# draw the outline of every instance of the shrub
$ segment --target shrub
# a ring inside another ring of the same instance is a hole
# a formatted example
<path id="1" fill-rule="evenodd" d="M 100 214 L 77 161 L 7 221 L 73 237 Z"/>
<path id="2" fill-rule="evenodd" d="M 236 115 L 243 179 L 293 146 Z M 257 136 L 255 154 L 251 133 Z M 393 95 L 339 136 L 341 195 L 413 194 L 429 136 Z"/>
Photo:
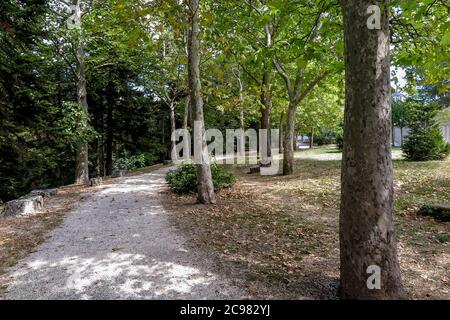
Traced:
<path id="1" fill-rule="evenodd" d="M 441 160 L 447 157 L 450 153 L 450 146 L 443 137 L 439 126 L 435 119 L 436 114 L 438 110 L 437 106 L 433 104 L 425 104 L 415 101 L 410 101 L 411 106 L 410 110 L 410 121 L 409 126 L 411 130 L 402 147 L 403 152 L 407 160 L 418 161 Z"/>
<path id="2" fill-rule="evenodd" d="M 169 186 L 175 193 L 180 194 L 195 194 L 197 191 L 197 179 L 196 168 L 195 164 L 190 163 L 186 163 L 181 165 L 176 169 L 169 172 L 166 176 L 166 180 Z M 211 171 L 215 192 L 224 188 L 231 187 L 236 181 L 235 176 L 225 170 L 223 166 L 218 165 L 219 164 L 215 163 L 211 164 Z"/>
<path id="3" fill-rule="evenodd" d="M 149 153 L 145 153 L 137 155 L 131 156 L 127 156 L 116 159 L 113 165 L 114 171 L 131 171 L 148 166 L 155 164 L 158 161 L 157 157 Z"/>
<path id="4" fill-rule="evenodd" d="M 315 138 L 315 142 L 320 146 L 327 145 L 335 144 L 338 136 L 340 134 L 339 130 L 328 129 L 326 128 L 321 128 L 317 134 Z"/>
<path id="5" fill-rule="evenodd" d="M 407 138 L 402 148 L 406 159 L 414 161 L 442 160 L 450 154 L 450 146 L 443 138 L 439 128 L 426 128 L 428 129 L 419 128 L 411 131 L 410 135 Z"/>

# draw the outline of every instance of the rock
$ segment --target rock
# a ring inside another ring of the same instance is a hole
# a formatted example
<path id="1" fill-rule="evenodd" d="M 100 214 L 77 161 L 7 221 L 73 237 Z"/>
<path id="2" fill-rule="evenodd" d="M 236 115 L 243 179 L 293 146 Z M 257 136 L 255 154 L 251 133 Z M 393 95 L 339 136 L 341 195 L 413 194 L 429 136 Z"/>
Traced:
<path id="1" fill-rule="evenodd" d="M 29 193 L 28 196 L 31 197 L 41 196 L 45 198 L 48 198 L 57 194 L 58 190 L 56 189 L 43 189 L 41 190 L 34 190 Z"/>
<path id="2" fill-rule="evenodd" d="M 31 197 L 26 199 L 16 200 L 11 201 L 6 203 L 4 210 L 0 213 L 0 217 L 17 216 L 24 216 L 31 215 L 37 213 L 43 209 L 44 203 L 44 198 L 41 196 Z"/>
<path id="3" fill-rule="evenodd" d="M 97 186 L 102 185 L 103 181 L 102 177 L 97 177 L 99 178 L 94 178 L 90 179 L 90 186 Z"/>
<path id="4" fill-rule="evenodd" d="M 431 205 L 426 205 L 422 206 L 418 212 L 418 215 L 434 217 L 433 218 L 439 221 L 446 222 L 450 222 L 450 204 L 435 204 Z"/>
<path id="5" fill-rule="evenodd" d="M 260 173 L 261 171 L 261 167 L 258 165 L 254 165 L 256 166 L 251 166 L 249 169 L 249 174 Z"/>
<path id="6" fill-rule="evenodd" d="M 116 170 L 118 171 L 114 171 L 112 175 L 113 178 L 122 177 L 125 175 L 126 171 L 124 170 Z"/>

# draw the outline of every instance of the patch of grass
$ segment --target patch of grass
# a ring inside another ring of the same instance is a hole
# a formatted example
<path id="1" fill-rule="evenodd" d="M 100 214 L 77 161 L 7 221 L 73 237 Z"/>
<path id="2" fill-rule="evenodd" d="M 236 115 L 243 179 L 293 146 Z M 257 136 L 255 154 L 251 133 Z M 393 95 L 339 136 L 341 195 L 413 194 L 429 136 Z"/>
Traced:
<path id="1" fill-rule="evenodd" d="M 442 233 L 438 234 L 437 233 L 436 238 L 437 240 L 442 243 L 450 243 L 450 234 Z"/>

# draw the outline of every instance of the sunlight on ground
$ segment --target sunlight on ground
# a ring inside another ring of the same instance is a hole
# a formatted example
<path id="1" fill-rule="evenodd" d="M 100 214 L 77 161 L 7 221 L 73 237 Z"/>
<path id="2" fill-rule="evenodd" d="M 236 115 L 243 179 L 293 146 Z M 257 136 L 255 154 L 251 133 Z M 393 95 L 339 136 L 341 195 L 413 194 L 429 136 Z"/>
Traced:
<path id="1" fill-rule="evenodd" d="M 53 272 L 67 272 L 66 282 L 57 284 L 53 290 L 65 296 L 74 296 L 85 299 L 94 298 L 96 292 L 103 290 L 105 286 L 114 290 L 118 296 L 129 298 L 156 298 L 169 294 L 189 294 L 197 286 L 206 286 L 216 279 L 214 275 L 203 273 L 198 269 L 171 262 L 153 260 L 147 261 L 145 255 L 121 253 L 108 253 L 102 259 L 75 256 L 62 258 L 54 261 L 35 260 L 27 264 L 29 269 L 21 270 L 13 275 L 17 280 L 16 285 L 32 287 L 30 281 L 51 281 Z M 23 277 L 28 273 L 30 268 L 39 278 L 31 278 Z"/>

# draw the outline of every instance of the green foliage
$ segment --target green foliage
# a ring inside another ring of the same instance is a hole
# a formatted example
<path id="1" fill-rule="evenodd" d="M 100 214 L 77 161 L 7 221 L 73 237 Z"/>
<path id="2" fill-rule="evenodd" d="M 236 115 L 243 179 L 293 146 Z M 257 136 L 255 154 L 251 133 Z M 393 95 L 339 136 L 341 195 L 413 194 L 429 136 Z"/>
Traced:
<path id="1" fill-rule="evenodd" d="M 320 146 L 334 144 L 336 144 L 338 136 L 340 135 L 340 131 L 326 128 L 320 128 L 317 133 L 314 139 L 316 143 Z"/>
<path id="2" fill-rule="evenodd" d="M 197 181 L 196 164 L 187 163 L 181 165 L 176 169 L 169 172 L 166 176 L 166 180 L 172 190 L 178 194 L 195 194 L 197 191 Z M 226 171 L 223 166 L 216 163 L 212 163 L 211 166 L 211 170 L 214 187 L 215 191 L 232 186 L 236 181 L 236 179 L 234 175 Z"/>
<path id="3" fill-rule="evenodd" d="M 408 106 L 409 120 L 408 125 L 411 129 L 410 133 L 405 142 L 402 148 L 405 155 L 406 159 L 414 161 L 442 160 L 450 154 L 450 144 L 447 143 L 443 137 L 440 127 L 435 118 L 438 111 L 436 104 L 428 104 L 412 100 L 407 101 Z"/>
<path id="4" fill-rule="evenodd" d="M 99 137 L 98 133 L 94 129 L 89 123 L 90 119 L 89 115 L 88 115 L 78 103 L 72 102 L 63 102 L 61 108 L 55 108 L 55 112 L 59 118 L 55 122 L 55 133 L 62 142 L 74 149 L 81 144 L 90 142 L 94 139 Z"/>
<path id="5" fill-rule="evenodd" d="M 113 169 L 116 171 L 132 171 L 148 166 L 155 164 L 159 158 L 154 155 L 150 153 L 142 153 L 144 154 L 135 155 L 127 157 L 123 157 L 116 159 L 113 165 Z"/>

